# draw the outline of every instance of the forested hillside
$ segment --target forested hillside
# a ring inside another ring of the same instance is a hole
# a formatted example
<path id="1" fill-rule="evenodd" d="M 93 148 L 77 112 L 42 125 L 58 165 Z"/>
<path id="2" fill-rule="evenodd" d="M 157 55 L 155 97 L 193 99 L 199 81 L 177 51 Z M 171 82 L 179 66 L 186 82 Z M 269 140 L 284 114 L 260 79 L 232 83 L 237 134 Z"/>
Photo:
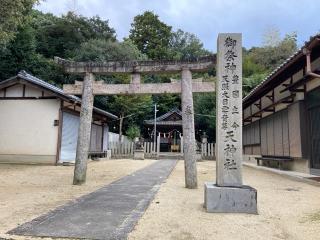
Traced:
<path id="1" fill-rule="evenodd" d="M 53 61 L 54 56 L 80 61 L 132 60 L 159 59 L 192 59 L 211 54 L 208 50 L 204 49 L 203 44 L 196 35 L 184 31 L 180 29 L 176 30 L 160 20 L 156 14 L 148 11 L 137 16 L 133 19 L 128 37 L 124 39 L 117 39 L 116 31 L 110 26 L 108 20 L 102 19 L 98 16 L 89 18 L 69 12 L 60 17 L 40 12 L 31 8 L 36 1 L 32 0 L 0 0 L 0 81 L 16 75 L 20 70 L 24 70 L 42 79 L 60 87 L 65 83 L 70 83 L 79 77 L 66 75 Z M 159 110 L 158 115 L 162 114 L 174 107 L 180 107 L 180 95 L 167 94 L 160 96 L 114 96 L 110 97 L 100 96 L 95 97 L 95 105 L 120 116 L 121 120 L 110 123 L 113 131 L 131 132 L 140 128 L 142 130 L 143 120 L 153 118 L 153 105 L 157 102 Z M 244 50 L 243 81 L 245 95 L 277 66 L 297 50 L 296 34 L 288 34 L 282 40 L 277 30 L 265 35 L 262 46 Z M 197 137 L 205 130 L 210 139 L 214 139 L 215 125 L 215 94 L 195 94 L 195 116 L 197 127 Z M 169 82 L 171 78 L 179 78 L 179 76 L 163 75 L 159 76 L 145 75 L 143 78 L 144 82 Z M 106 82 L 120 83 L 129 82 L 129 76 L 121 75 L 116 75 L 100 78 Z M 213 69 L 204 74 L 198 74 L 193 77 L 202 77 L 207 81 L 214 81 L 215 70 Z"/>

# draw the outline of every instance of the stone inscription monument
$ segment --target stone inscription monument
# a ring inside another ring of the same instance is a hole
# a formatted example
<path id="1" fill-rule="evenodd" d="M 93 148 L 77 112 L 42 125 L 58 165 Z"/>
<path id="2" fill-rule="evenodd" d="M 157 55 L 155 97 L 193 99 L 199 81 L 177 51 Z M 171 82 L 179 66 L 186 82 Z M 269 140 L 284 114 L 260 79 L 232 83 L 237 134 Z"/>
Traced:
<path id="1" fill-rule="evenodd" d="M 216 184 L 209 182 L 205 183 L 205 207 L 208 212 L 234 212 L 257 213 L 257 194 L 256 190 L 248 186 L 242 185 L 242 43 L 241 34 L 234 33 L 232 34 L 219 34 L 218 39 L 217 67 L 216 98 L 217 104 L 216 129 L 216 146 L 217 150 L 216 163 Z"/>

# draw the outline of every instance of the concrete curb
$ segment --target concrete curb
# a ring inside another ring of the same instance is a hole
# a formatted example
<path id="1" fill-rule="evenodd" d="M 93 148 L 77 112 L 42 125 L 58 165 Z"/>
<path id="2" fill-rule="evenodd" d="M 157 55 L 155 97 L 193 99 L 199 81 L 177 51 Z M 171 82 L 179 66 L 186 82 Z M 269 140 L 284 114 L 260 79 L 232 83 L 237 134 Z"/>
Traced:
<path id="1" fill-rule="evenodd" d="M 267 172 L 276 174 L 287 178 L 292 180 L 309 184 L 315 186 L 320 187 L 320 182 L 315 181 L 301 176 L 289 174 L 288 172 L 284 171 L 275 170 L 275 169 L 258 166 L 257 166 L 243 162 L 243 166 L 258 170 Z"/>

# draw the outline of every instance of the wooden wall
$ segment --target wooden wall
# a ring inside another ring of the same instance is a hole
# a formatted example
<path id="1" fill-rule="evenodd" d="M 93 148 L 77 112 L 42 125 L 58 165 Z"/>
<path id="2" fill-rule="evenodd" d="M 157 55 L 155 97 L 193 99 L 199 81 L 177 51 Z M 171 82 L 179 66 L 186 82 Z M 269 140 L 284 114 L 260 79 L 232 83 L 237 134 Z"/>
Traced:
<path id="1" fill-rule="evenodd" d="M 298 101 L 289 106 L 288 111 L 288 115 L 289 123 L 288 121 L 289 129 L 289 134 L 290 156 L 294 157 L 305 158 L 309 158 L 308 135 L 307 114 L 304 101 Z"/>
<path id="2" fill-rule="evenodd" d="M 254 123 L 244 126 L 243 131 L 243 138 L 244 154 L 255 155 L 260 155 L 260 125 L 259 121 L 254 122 Z"/>
<path id="3" fill-rule="evenodd" d="M 244 153 L 247 154 L 259 155 L 280 156 L 290 156 L 289 143 L 289 138 L 288 115 L 288 111 L 289 110 L 285 109 L 262 119 L 245 126 L 243 130 L 243 137 Z"/>
<path id="4" fill-rule="evenodd" d="M 305 109 L 305 105 L 303 101 L 299 101 L 294 103 L 284 110 L 279 111 L 250 124 L 243 126 L 243 138 L 244 154 L 255 155 L 278 156 L 287 156 L 299 158 L 308 158 L 309 156 L 308 136 L 307 113 Z"/>
<path id="5" fill-rule="evenodd" d="M 289 139 L 288 126 L 288 111 L 286 109 L 275 113 L 265 118 L 261 119 L 260 123 L 261 125 L 261 155 L 278 156 L 289 156 L 289 147 L 288 143 Z"/>

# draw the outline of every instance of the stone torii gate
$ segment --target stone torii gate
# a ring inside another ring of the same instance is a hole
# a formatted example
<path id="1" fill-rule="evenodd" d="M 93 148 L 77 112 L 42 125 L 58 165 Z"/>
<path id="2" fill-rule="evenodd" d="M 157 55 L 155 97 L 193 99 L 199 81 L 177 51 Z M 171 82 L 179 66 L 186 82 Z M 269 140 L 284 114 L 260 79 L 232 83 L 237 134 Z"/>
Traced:
<path id="1" fill-rule="evenodd" d="M 215 56 L 200 58 L 194 61 L 137 61 L 91 62 L 73 62 L 56 57 L 55 61 L 62 66 L 67 73 L 84 75 L 84 81 L 73 84 L 67 84 L 62 87 L 66 94 L 82 95 L 82 100 L 79 131 L 77 146 L 75 167 L 73 184 L 78 185 L 86 182 L 86 176 L 87 160 L 90 141 L 91 125 L 94 95 L 117 95 L 150 94 L 181 93 L 182 105 L 182 119 L 184 139 L 183 146 L 184 151 L 185 173 L 185 184 L 187 188 L 197 188 L 197 182 L 196 156 L 195 143 L 194 117 L 193 96 L 193 92 L 215 92 L 215 86 L 213 82 L 192 81 L 192 72 L 201 72 L 206 71 L 215 65 Z M 160 74 L 163 73 L 181 73 L 181 81 L 168 83 L 151 83 L 147 84 L 141 83 L 141 74 Z M 122 73 L 131 74 L 131 80 L 130 84 L 107 84 L 102 81 L 96 82 L 94 74 L 115 74 Z"/>

